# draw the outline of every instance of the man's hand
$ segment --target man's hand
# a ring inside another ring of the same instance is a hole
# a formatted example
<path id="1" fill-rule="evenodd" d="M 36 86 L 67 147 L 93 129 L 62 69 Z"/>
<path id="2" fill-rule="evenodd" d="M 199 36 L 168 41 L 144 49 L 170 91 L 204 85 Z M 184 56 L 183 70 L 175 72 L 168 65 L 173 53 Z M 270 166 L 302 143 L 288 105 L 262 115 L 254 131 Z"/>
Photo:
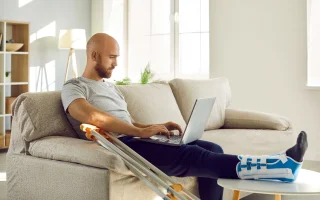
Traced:
<path id="1" fill-rule="evenodd" d="M 179 131 L 179 135 L 183 134 L 182 133 L 182 131 L 181 126 L 175 123 L 170 121 L 171 122 L 164 123 L 163 125 L 170 131 L 174 130 L 178 130 Z"/>
<path id="2" fill-rule="evenodd" d="M 148 138 L 154 135 L 158 134 L 167 135 L 169 137 L 172 133 L 167 129 L 165 125 L 159 124 L 161 125 L 152 125 L 148 127 L 140 129 L 141 131 L 139 135 L 142 138 Z"/>

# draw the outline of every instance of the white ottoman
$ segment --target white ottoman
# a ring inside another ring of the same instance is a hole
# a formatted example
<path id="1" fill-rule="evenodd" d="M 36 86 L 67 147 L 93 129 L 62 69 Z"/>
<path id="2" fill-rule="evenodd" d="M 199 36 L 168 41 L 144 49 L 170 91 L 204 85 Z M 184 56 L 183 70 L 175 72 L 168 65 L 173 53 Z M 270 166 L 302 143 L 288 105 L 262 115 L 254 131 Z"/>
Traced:
<path id="1" fill-rule="evenodd" d="M 320 173 L 315 172 L 309 170 L 301 169 L 299 173 L 296 181 L 292 183 L 287 183 L 271 181 L 246 180 L 230 179 L 218 179 L 218 184 L 222 187 L 234 190 L 233 200 L 239 200 L 241 191 L 264 194 L 275 194 L 275 200 L 281 200 L 281 195 L 320 195 Z"/>

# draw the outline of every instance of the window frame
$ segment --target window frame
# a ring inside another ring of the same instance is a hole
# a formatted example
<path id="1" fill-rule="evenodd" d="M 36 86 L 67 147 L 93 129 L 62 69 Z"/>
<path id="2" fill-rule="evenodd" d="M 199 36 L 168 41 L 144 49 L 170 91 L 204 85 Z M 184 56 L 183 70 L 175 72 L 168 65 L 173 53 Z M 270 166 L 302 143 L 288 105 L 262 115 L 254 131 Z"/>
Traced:
<path id="1" fill-rule="evenodd" d="M 180 65 L 180 44 L 179 21 L 179 0 L 170 0 L 170 52 L 172 56 L 170 56 L 170 73 L 156 74 L 160 76 L 161 80 L 170 80 L 175 78 L 198 79 L 208 79 L 210 76 L 210 60 L 209 57 L 209 69 L 207 73 L 201 73 L 201 72 L 194 74 L 184 74 L 179 71 Z M 124 0 L 124 12 L 126 16 L 124 22 L 125 48 L 126 56 L 124 64 L 126 69 L 124 71 L 126 72 L 125 76 L 128 77 L 129 73 L 129 30 L 129 18 L 128 20 L 129 14 L 129 6 L 130 2 L 135 0 Z M 151 37 L 154 35 L 161 35 L 159 34 L 152 34 L 152 0 L 150 0 L 150 33 L 149 37 L 151 42 Z M 210 26 L 209 31 L 202 32 L 201 30 L 198 32 L 191 32 L 200 34 L 200 50 L 201 50 L 201 33 L 207 33 L 210 35 Z M 209 38 L 209 50 L 208 54 L 210 57 L 210 36 Z M 201 57 L 202 53 L 200 52 L 200 66 L 201 64 Z M 209 12 L 210 15 L 210 9 Z M 201 21 L 201 16 L 200 19 Z"/>

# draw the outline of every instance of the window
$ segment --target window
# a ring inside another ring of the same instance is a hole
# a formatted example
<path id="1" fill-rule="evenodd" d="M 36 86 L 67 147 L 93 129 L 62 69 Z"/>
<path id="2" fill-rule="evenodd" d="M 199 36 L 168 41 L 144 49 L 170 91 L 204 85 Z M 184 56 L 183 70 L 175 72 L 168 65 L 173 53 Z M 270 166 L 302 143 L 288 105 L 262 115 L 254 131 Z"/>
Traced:
<path id="1" fill-rule="evenodd" d="M 310 86 L 320 86 L 320 1 L 318 0 L 308 0 L 308 81 L 307 85 Z"/>
<path id="2" fill-rule="evenodd" d="M 156 75 L 155 79 L 162 79 L 167 80 L 178 77 L 183 78 L 209 78 L 209 0 L 128 0 L 128 76 L 134 81 L 139 81 L 140 73 L 147 64 L 150 63 L 151 69 Z"/>

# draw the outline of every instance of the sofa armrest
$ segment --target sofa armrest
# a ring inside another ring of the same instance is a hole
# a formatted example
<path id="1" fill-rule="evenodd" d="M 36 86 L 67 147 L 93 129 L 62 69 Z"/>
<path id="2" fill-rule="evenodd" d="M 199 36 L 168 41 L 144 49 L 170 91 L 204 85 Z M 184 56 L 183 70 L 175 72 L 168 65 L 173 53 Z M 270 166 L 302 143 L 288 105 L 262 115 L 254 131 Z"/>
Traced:
<path id="1" fill-rule="evenodd" d="M 45 137 L 31 142 L 29 148 L 29 152 L 32 156 L 42 158 L 62 161 L 74 163 L 105 169 L 111 170 L 118 173 L 126 175 L 133 175 L 132 173 L 125 164 L 121 157 L 105 149 L 99 145 L 95 142 L 74 138 L 65 137 L 61 136 L 51 136 L 49 137 Z"/>
<path id="2" fill-rule="evenodd" d="M 225 114 L 225 122 L 223 128 L 234 129 L 264 129 L 275 130 L 284 131 L 292 129 L 292 127 L 290 121 L 286 118 L 285 117 L 274 114 L 260 112 L 235 109 L 227 108 Z"/>

